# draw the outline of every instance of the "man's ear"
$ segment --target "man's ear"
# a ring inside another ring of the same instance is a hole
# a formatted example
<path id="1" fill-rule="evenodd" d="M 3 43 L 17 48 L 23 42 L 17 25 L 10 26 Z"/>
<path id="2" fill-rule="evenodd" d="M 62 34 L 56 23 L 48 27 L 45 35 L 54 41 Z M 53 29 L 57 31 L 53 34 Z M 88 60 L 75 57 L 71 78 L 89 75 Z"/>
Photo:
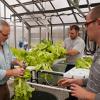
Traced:
<path id="1" fill-rule="evenodd" d="M 0 32 L 2 29 L 2 27 L 0 23 Z"/>
<path id="2" fill-rule="evenodd" d="M 0 31 L 2 31 L 2 27 L 1 20 L 0 21 Z"/>

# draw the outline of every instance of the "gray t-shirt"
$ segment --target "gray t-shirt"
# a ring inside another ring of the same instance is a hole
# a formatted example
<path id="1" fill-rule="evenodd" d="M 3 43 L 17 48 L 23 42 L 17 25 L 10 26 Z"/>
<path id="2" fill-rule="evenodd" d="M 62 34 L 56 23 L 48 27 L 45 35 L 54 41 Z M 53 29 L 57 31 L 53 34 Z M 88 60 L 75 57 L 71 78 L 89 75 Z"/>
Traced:
<path id="1" fill-rule="evenodd" d="M 69 37 L 68 39 L 67 37 L 64 41 L 64 48 L 66 48 L 68 50 L 74 49 L 80 52 L 79 54 L 72 56 L 68 55 L 67 58 L 67 63 L 71 64 L 75 64 L 76 59 L 82 57 L 84 55 L 84 51 L 85 45 L 84 40 L 82 38 L 78 37 L 77 38 L 73 40 Z"/>

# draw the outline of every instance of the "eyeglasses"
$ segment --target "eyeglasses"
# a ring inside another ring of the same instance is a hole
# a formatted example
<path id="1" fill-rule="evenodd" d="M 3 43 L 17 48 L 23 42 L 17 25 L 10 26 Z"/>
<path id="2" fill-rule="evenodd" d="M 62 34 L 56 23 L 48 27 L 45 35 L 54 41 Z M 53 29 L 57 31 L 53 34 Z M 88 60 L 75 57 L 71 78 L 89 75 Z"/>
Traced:
<path id="1" fill-rule="evenodd" d="M 85 25 L 85 27 L 87 27 L 92 23 L 96 22 L 97 19 L 93 20 L 89 22 L 87 22 L 83 25 Z"/>

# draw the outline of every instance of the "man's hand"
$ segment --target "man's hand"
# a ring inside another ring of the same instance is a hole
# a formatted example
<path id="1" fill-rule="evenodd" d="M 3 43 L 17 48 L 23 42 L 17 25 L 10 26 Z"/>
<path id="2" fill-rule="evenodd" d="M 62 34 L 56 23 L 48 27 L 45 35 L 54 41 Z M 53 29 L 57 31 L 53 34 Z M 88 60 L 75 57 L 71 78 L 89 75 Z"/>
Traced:
<path id="1" fill-rule="evenodd" d="M 95 94 L 91 92 L 90 92 L 83 88 L 75 84 L 71 84 L 71 88 L 72 92 L 71 91 L 72 94 L 71 95 L 76 97 L 80 100 L 95 100 Z"/>
<path id="2" fill-rule="evenodd" d="M 13 71 L 13 76 L 23 76 L 24 72 L 24 69 L 22 68 L 19 68 L 11 70 Z"/>
<path id="3" fill-rule="evenodd" d="M 23 67 L 23 61 L 18 61 L 16 58 L 12 63 L 12 64 L 17 65 L 21 67 Z"/>
<path id="4" fill-rule="evenodd" d="M 22 68 L 17 68 L 15 69 L 7 70 L 6 72 L 6 76 L 10 77 L 11 76 L 17 76 L 15 77 L 19 76 L 17 77 L 22 76 L 23 76 L 24 72 L 24 69 Z"/>
<path id="5" fill-rule="evenodd" d="M 79 79 L 74 79 L 64 78 L 60 80 L 59 79 L 58 84 L 59 86 L 63 86 L 64 87 L 69 86 L 74 83 L 74 84 L 83 85 L 83 80 Z"/>

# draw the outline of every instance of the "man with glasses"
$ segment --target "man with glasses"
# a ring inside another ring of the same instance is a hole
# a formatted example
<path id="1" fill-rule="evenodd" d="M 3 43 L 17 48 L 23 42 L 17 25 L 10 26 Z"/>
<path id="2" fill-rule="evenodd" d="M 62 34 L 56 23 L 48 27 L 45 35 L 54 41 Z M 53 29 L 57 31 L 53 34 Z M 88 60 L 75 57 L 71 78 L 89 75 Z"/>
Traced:
<path id="1" fill-rule="evenodd" d="M 10 28 L 9 24 L 5 21 L 4 20 L 0 20 L 0 100 L 10 100 L 9 89 L 8 91 L 7 80 L 8 80 L 10 76 L 22 76 L 24 72 L 24 69 L 23 68 L 11 69 L 11 64 L 16 64 L 20 66 L 22 66 L 22 64 L 18 62 L 14 56 L 12 54 L 7 43 L 6 44 L 6 40 L 7 40 L 10 33 Z"/>
<path id="2" fill-rule="evenodd" d="M 66 50 L 67 48 L 66 55 L 66 59 L 67 65 L 65 71 L 65 72 L 71 69 L 75 66 L 75 63 L 76 59 L 77 59 L 83 56 L 84 55 L 84 51 L 85 45 L 84 40 L 80 37 L 79 36 L 79 27 L 76 25 L 72 25 L 71 27 L 70 25 L 69 31 L 69 35 L 68 33 L 69 37 L 64 40 L 64 46 Z"/>
<path id="3" fill-rule="evenodd" d="M 68 79 L 66 78 L 59 81 L 58 84 L 62 86 L 71 86 L 71 95 L 76 97 L 80 100 L 100 100 L 100 5 L 92 9 L 86 17 L 86 22 L 85 24 L 87 29 L 87 33 L 90 41 L 93 41 L 97 43 L 99 47 L 94 55 L 94 58 L 93 63 L 90 69 L 90 71 L 89 78 L 87 79 Z M 86 85 L 86 88 L 82 88 L 81 86 L 83 86 Z"/>

